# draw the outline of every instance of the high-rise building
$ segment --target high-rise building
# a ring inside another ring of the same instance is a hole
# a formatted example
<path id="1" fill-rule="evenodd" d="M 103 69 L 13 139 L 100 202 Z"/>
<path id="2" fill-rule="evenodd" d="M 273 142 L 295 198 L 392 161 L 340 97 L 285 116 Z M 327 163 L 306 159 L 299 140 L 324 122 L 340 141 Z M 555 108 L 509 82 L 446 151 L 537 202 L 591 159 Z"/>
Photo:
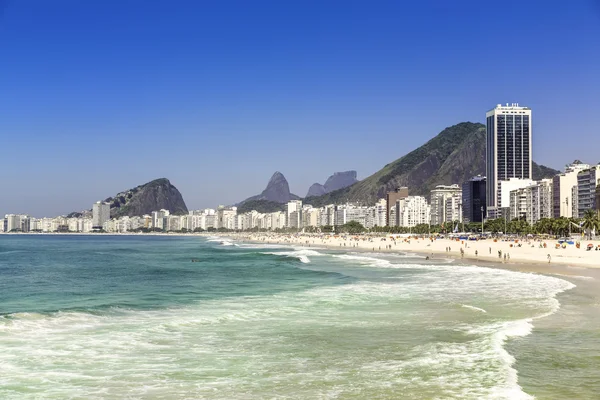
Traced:
<path id="1" fill-rule="evenodd" d="M 553 198 L 552 194 L 553 186 L 553 179 L 544 179 L 531 186 L 526 188 L 527 198 L 527 213 L 526 218 L 528 223 L 533 224 L 544 218 L 551 218 L 553 211 L 552 204 Z"/>
<path id="2" fill-rule="evenodd" d="M 467 222 L 481 223 L 486 214 L 487 207 L 486 202 L 486 177 L 477 176 L 463 184 L 462 191 L 462 196 L 463 204 L 462 208 L 463 212 L 463 220 Z"/>
<path id="3" fill-rule="evenodd" d="M 289 228 L 295 228 L 297 229 L 302 228 L 302 200 L 292 200 L 287 203 L 286 216 L 287 214 L 287 222 L 286 226 Z"/>
<path id="4" fill-rule="evenodd" d="M 573 195 L 576 190 L 578 183 L 577 179 L 579 172 L 590 168 L 590 165 L 581 163 L 581 162 L 577 160 L 566 168 L 565 172 L 554 176 L 552 193 L 553 199 L 553 217 L 556 218 L 563 217 L 570 218 L 574 216 L 573 213 Z"/>
<path id="5" fill-rule="evenodd" d="M 431 225 L 440 225 L 447 222 L 451 222 L 457 220 L 462 222 L 462 216 L 458 215 L 462 201 L 462 189 L 456 184 L 452 185 L 437 185 L 431 192 L 430 202 L 431 206 Z"/>
<path id="6" fill-rule="evenodd" d="M 396 204 L 396 211 L 398 226 L 411 227 L 422 224 L 428 224 L 430 220 L 430 207 L 425 198 L 421 196 L 409 196 L 405 198 L 398 200 Z"/>
<path id="7" fill-rule="evenodd" d="M 600 165 L 595 165 L 588 169 L 578 172 L 577 179 L 577 203 L 575 203 L 575 198 L 572 204 L 577 205 L 577 215 L 574 214 L 574 217 L 583 218 L 586 210 L 596 210 L 596 189 L 597 179 L 600 178 Z"/>
<path id="8" fill-rule="evenodd" d="M 390 214 L 391 209 L 396 207 L 396 204 L 398 200 L 404 199 L 408 197 L 408 187 L 400 187 L 393 191 L 386 193 L 386 226 L 398 226 L 397 215 L 395 220 L 392 220 Z"/>
<path id="9" fill-rule="evenodd" d="M 493 109 L 486 113 L 487 128 L 486 155 L 486 191 L 487 213 L 490 218 L 498 218 L 500 210 L 501 187 L 500 183 L 511 178 L 526 179 L 532 179 L 532 132 L 531 109 L 527 107 L 522 107 L 515 103 L 504 105 L 499 104 Z"/>
<path id="10" fill-rule="evenodd" d="M 104 223 L 110 219 L 110 205 L 111 204 L 99 201 L 94 203 L 92 211 L 92 222 L 93 228 L 98 229 L 102 229 Z"/>

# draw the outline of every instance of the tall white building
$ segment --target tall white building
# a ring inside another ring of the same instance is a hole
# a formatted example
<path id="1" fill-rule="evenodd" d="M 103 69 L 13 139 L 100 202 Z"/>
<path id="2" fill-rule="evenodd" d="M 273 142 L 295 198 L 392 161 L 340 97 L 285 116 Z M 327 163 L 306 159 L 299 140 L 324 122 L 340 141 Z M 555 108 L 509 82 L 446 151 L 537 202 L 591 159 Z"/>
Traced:
<path id="1" fill-rule="evenodd" d="M 98 229 L 103 227 L 104 223 L 110 219 L 110 205 L 111 204 L 99 201 L 94 203 L 92 211 L 92 223 L 93 227 Z"/>
<path id="2" fill-rule="evenodd" d="M 387 220 L 386 222 L 387 214 L 387 203 L 386 199 L 379 199 L 375 206 L 374 225 L 375 226 L 382 227 L 387 225 Z"/>
<path id="3" fill-rule="evenodd" d="M 409 196 L 404 199 L 397 200 L 396 204 L 397 204 L 396 210 L 398 223 L 399 226 L 408 227 L 413 227 L 422 224 L 428 224 L 430 220 L 430 207 L 425 197 L 419 196 Z"/>
<path id="4" fill-rule="evenodd" d="M 302 200 L 292 200 L 287 203 L 287 208 L 286 212 L 287 218 L 287 228 L 295 228 L 297 229 L 302 227 Z"/>
<path id="5" fill-rule="evenodd" d="M 531 186 L 535 184 L 536 182 L 530 179 L 526 179 L 510 178 L 512 179 L 501 181 L 500 184 L 500 196 L 498 206 L 498 210 L 503 209 L 509 210 L 511 203 L 511 192 Z M 501 216 L 500 214 L 497 216 Z"/>
<path id="6" fill-rule="evenodd" d="M 526 216 L 527 220 L 531 225 L 542 219 L 547 218 L 552 218 L 553 209 L 552 206 L 552 195 L 553 183 L 552 179 L 544 179 L 531 186 L 526 189 L 528 194 L 527 199 L 527 212 Z"/>
<path id="7" fill-rule="evenodd" d="M 531 109 L 527 107 L 521 107 L 517 102 L 504 106 L 500 104 L 486 113 L 487 130 L 486 139 L 486 171 L 487 181 L 486 190 L 487 212 L 489 218 L 497 218 L 500 213 L 501 182 L 512 178 L 532 180 L 532 130 Z M 508 199 L 511 194 L 507 194 Z"/>
<path id="8" fill-rule="evenodd" d="M 431 192 L 431 225 L 440 225 L 443 223 L 455 221 L 462 221 L 462 215 L 460 208 L 462 201 L 462 189 L 458 184 L 448 186 L 444 185 L 438 185 Z"/>
<path id="9" fill-rule="evenodd" d="M 581 163 L 576 161 L 567 167 L 564 173 L 554 176 L 553 181 L 553 187 L 552 191 L 553 197 L 553 217 L 556 218 L 563 217 L 570 218 L 574 216 L 573 209 L 574 200 L 573 195 L 577 190 L 578 180 L 577 180 L 579 172 L 590 168 L 590 165 Z"/>

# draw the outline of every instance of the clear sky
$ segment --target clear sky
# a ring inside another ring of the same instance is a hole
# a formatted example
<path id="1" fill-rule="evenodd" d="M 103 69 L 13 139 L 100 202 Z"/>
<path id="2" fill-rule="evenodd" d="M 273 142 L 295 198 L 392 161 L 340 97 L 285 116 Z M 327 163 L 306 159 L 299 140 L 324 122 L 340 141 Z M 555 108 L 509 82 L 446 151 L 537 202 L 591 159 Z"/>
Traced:
<path id="1" fill-rule="evenodd" d="M 361 179 L 427 141 L 446 127 L 464 121 L 485 122 L 485 112 L 499 103 L 516 102 L 533 108 L 534 160 L 558 169 L 576 158 L 591 163 L 600 162 L 600 6 L 593 0 L 555 1 L 302 1 L 0 0 L 0 213 L 27 213 L 37 216 L 51 216 L 91 207 L 91 203 L 156 178 L 167 177 L 180 189 L 190 209 L 234 203 L 261 191 L 274 171 L 283 172 L 293 192 L 303 197 L 311 183 L 323 182 L 332 172 L 355 169 Z"/>

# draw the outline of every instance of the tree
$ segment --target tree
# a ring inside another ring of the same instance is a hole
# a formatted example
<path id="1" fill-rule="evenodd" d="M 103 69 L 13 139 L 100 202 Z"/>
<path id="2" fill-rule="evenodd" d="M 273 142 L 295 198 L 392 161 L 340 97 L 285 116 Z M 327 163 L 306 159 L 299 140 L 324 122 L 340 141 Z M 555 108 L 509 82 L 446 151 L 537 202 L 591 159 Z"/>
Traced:
<path id="1" fill-rule="evenodd" d="M 351 221 L 341 226 L 340 231 L 345 232 L 352 234 L 360 233 L 365 231 L 365 230 L 364 226 L 357 221 Z"/>
<path id="2" fill-rule="evenodd" d="M 592 236 L 592 232 L 598 231 L 600 228 L 600 221 L 595 211 L 593 210 L 586 210 L 584 214 L 583 223 L 582 227 L 588 233 L 588 237 L 590 240 Z"/>
<path id="3" fill-rule="evenodd" d="M 330 225 L 326 225 L 321 228 L 322 232 L 327 233 L 331 233 L 333 231 L 333 227 Z"/>

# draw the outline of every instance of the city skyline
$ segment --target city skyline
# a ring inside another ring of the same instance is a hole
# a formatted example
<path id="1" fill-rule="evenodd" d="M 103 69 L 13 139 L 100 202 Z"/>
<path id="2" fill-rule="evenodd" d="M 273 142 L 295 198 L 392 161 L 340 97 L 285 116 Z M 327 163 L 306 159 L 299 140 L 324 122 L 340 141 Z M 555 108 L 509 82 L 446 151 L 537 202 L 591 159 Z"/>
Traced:
<path id="1" fill-rule="evenodd" d="M 2 143 L 0 213 L 25 212 L 41 216 L 72 212 L 120 191 L 164 176 L 180 189 L 191 209 L 235 203 L 259 192 L 272 172 L 280 169 L 288 179 L 291 191 L 302 196 L 313 182 L 321 182 L 335 171 L 356 170 L 361 180 L 430 139 L 446 127 L 465 121 L 485 123 L 484 112 L 498 103 L 519 102 L 535 109 L 534 161 L 558 169 L 577 158 L 593 164 L 600 141 L 595 132 L 600 120 L 595 114 L 600 83 L 594 71 L 598 56 L 589 52 L 600 32 L 598 9 L 586 2 L 565 7 L 552 2 L 521 4 L 507 33 L 501 20 L 481 22 L 494 6 L 468 2 L 450 7 L 435 2 L 408 5 L 381 3 L 376 6 L 320 4 L 203 5 L 184 1 L 176 8 L 148 1 L 143 8 L 108 1 L 101 4 L 31 4 L 8 2 L 2 15 L 0 51 L 9 62 L 0 64 Z M 511 47 L 511 59 L 499 63 L 485 51 L 492 41 L 500 46 L 516 41 L 524 45 Z"/>

